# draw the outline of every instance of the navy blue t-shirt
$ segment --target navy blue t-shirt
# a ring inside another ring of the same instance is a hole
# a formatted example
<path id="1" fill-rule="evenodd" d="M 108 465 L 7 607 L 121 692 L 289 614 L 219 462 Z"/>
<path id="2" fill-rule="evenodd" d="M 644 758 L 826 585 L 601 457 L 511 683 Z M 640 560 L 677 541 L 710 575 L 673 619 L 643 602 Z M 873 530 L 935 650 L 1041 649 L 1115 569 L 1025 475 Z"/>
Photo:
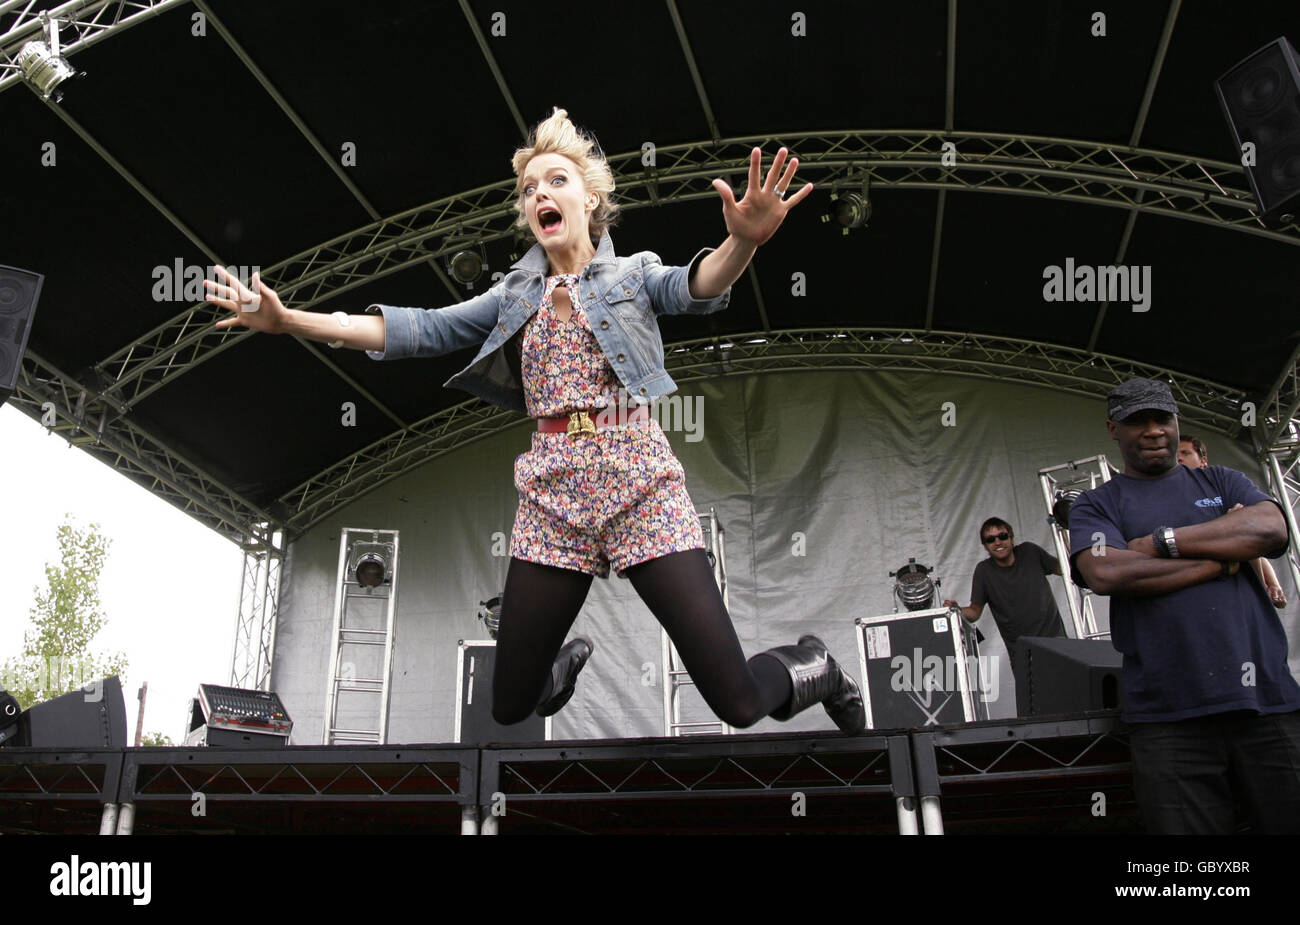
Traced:
<path id="1" fill-rule="evenodd" d="M 1229 580 L 1213 580 L 1159 596 L 1110 595 L 1111 643 L 1123 654 L 1124 720 L 1135 722 L 1173 721 L 1234 710 L 1274 713 L 1300 710 L 1300 687 L 1287 667 L 1287 642 L 1282 624 L 1253 570 L 1246 564 Z M 1076 563 L 1094 544 L 1094 534 L 1102 534 L 1106 546 L 1124 550 L 1131 539 L 1147 535 L 1160 526 L 1179 527 L 1207 522 L 1225 514 L 1238 502 L 1246 507 L 1271 499 L 1241 473 L 1218 465 L 1196 470 L 1180 465 L 1156 480 L 1120 475 L 1080 496 L 1069 509 L 1071 574 L 1077 585 L 1088 586 Z M 1274 559 L 1286 552 L 1283 546 L 1268 555 Z"/>

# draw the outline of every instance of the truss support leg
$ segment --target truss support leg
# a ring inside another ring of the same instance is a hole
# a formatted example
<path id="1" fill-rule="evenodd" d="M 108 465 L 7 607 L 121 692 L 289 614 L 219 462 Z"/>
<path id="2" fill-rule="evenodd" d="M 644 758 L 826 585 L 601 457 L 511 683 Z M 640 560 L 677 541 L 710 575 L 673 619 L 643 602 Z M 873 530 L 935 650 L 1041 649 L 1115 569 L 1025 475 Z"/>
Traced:
<path id="1" fill-rule="evenodd" d="M 924 833 L 928 835 L 944 835 L 943 821 L 938 796 L 922 796 L 921 801 L 921 811 Z"/>
<path id="2" fill-rule="evenodd" d="M 900 796 L 895 798 L 899 832 L 902 835 L 919 835 L 918 817 L 915 798 L 911 797 Z"/>
<path id="3" fill-rule="evenodd" d="M 123 803 L 120 807 L 115 835 L 128 835 L 133 834 L 134 829 L 135 807 L 134 803 Z"/>
<path id="4" fill-rule="evenodd" d="M 461 807 L 461 835 L 474 835 L 479 834 L 479 816 L 478 807 L 473 805 L 465 805 Z"/>
<path id="5" fill-rule="evenodd" d="M 101 819 L 99 835 L 111 835 L 116 834 L 119 811 L 119 804 L 109 802 L 104 804 Z"/>

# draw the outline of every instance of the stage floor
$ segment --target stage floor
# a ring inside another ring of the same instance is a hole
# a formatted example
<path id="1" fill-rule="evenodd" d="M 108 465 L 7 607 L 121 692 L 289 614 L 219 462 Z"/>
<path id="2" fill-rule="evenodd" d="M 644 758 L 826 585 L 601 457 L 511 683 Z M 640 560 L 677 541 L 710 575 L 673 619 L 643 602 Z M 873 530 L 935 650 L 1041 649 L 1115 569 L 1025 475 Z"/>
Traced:
<path id="1" fill-rule="evenodd" d="M 874 730 L 853 738 L 835 732 L 606 740 L 571 740 L 497 746 L 419 744 L 357 747 L 299 746 L 260 750 L 206 748 L 50 749 L 0 748 L 0 833 L 96 834 L 105 828 L 134 833 L 324 834 L 533 833 L 783 833 L 787 834 L 932 832 L 1089 834 L 1140 833 L 1131 782 L 1126 729 L 1113 712 L 901 730 Z"/>

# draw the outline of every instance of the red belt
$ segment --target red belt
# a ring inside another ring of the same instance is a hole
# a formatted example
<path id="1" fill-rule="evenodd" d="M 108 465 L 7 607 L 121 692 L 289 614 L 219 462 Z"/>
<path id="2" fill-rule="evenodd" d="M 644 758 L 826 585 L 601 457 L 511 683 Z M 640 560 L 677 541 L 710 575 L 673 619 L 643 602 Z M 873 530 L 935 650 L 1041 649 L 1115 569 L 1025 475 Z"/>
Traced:
<path id="1" fill-rule="evenodd" d="M 574 435 L 581 433 L 595 433 L 598 427 L 605 428 L 649 419 L 649 405 L 642 405 L 633 409 L 621 408 L 610 408 L 595 412 L 583 411 L 576 411 L 568 415 L 556 417 L 538 417 L 538 431 L 550 433 L 562 432 Z"/>

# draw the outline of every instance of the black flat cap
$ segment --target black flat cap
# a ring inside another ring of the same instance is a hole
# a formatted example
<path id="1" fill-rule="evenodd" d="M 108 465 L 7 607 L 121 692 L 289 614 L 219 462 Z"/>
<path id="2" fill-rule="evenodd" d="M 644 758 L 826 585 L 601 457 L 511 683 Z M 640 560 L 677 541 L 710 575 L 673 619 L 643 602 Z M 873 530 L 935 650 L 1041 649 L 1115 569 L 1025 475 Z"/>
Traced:
<path id="1" fill-rule="evenodd" d="M 1108 416 L 1110 420 L 1120 422 L 1137 412 L 1145 410 L 1157 410 L 1178 414 L 1178 407 L 1167 384 L 1160 381 L 1141 378 L 1134 378 L 1124 382 L 1108 393 Z"/>

